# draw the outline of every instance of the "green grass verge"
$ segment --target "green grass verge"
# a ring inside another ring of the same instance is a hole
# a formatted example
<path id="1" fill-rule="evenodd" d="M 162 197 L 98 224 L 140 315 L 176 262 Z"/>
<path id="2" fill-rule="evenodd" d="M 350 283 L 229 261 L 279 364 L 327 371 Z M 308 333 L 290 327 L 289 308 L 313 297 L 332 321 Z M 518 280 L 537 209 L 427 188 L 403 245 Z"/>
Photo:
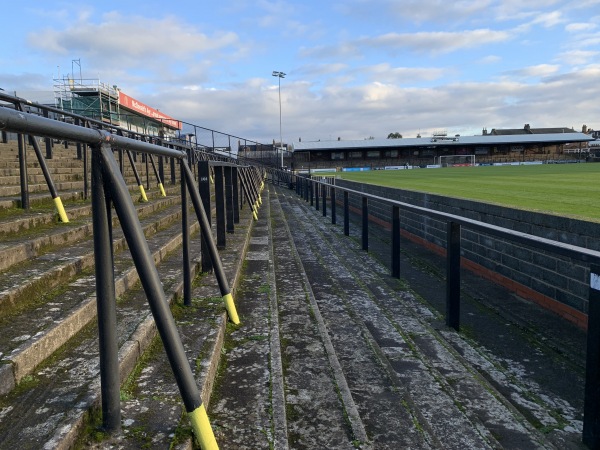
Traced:
<path id="1" fill-rule="evenodd" d="M 353 181 L 479 201 L 527 210 L 536 211 L 600 222 L 600 164 L 589 163 L 579 164 L 553 164 L 518 166 L 457 167 L 436 169 L 422 169 L 389 171 L 353 172 L 335 173 L 342 178 Z"/>

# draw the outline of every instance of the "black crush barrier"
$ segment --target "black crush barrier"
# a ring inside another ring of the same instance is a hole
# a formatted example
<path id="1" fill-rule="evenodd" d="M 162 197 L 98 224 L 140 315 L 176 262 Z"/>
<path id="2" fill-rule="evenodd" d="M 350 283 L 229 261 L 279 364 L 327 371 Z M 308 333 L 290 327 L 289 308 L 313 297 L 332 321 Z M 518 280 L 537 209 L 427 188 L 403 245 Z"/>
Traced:
<path id="1" fill-rule="evenodd" d="M 189 363 L 165 296 L 159 276 L 128 188 L 123 177 L 123 152 L 127 153 L 130 163 L 135 167 L 135 158 L 131 152 L 142 155 L 151 163 L 162 195 L 166 195 L 162 184 L 164 159 L 170 160 L 172 169 L 176 159 L 180 165 L 182 224 L 184 237 L 189 233 L 187 211 L 189 195 L 200 226 L 201 237 L 205 247 L 202 260 L 209 260 L 218 283 L 225 307 L 232 322 L 238 324 L 239 320 L 231 292 L 211 230 L 210 216 L 211 204 L 210 187 L 200 191 L 187 160 L 203 160 L 199 169 L 201 189 L 210 183 L 210 169 L 214 171 L 217 232 L 221 247 L 225 246 L 225 233 L 234 231 L 234 217 L 239 217 L 240 199 L 245 199 L 256 219 L 265 170 L 219 161 L 223 156 L 202 154 L 189 146 L 172 143 L 161 145 L 153 137 L 124 137 L 123 133 L 62 122 L 27 112 L 20 108 L 11 108 L 0 105 L 0 131 L 19 134 L 19 149 L 24 148 L 23 136 L 27 135 L 74 142 L 90 147 L 92 152 L 92 205 L 98 323 L 100 346 L 100 369 L 103 425 L 108 432 L 115 433 L 120 430 L 120 392 L 116 316 L 116 306 L 113 264 L 111 206 L 116 212 L 178 386 L 196 438 L 204 449 L 217 447 L 216 442 Z M 190 303 L 191 282 L 188 278 L 184 283 L 184 303 Z M 189 277 L 189 249 L 184 248 L 184 272 Z M 234 194 L 234 185 L 240 187 L 245 195 Z M 136 173 L 136 183 L 141 187 L 140 177 Z M 36 146 L 36 154 L 41 158 L 41 153 Z M 115 159 L 114 152 L 119 154 L 119 162 Z M 153 156 L 158 158 L 158 170 Z M 184 239 L 184 246 L 188 245 L 189 239 Z"/>

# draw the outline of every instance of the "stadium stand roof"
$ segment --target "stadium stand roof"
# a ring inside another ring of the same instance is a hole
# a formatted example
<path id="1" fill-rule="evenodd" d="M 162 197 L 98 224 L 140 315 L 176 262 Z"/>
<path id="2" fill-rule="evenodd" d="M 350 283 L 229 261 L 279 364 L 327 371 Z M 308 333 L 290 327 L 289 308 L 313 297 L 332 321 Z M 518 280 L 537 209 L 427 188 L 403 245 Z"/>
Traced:
<path id="1" fill-rule="evenodd" d="M 558 144 L 594 141 L 593 137 L 581 132 L 572 132 L 533 134 L 486 135 L 468 136 L 447 136 L 442 137 L 436 136 L 415 138 L 383 139 L 350 140 L 299 142 L 293 144 L 293 151 L 331 151 L 355 149 L 371 149 L 413 147 L 426 147 L 430 148 L 445 147 L 455 147 L 480 145 L 484 146 L 532 144 Z"/>

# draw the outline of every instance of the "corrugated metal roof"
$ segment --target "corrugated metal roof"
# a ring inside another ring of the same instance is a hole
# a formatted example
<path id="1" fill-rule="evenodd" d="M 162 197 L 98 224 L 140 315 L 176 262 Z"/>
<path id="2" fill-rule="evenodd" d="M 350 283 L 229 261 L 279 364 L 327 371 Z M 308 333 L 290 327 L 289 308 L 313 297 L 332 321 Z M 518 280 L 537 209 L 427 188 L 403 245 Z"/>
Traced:
<path id="1" fill-rule="evenodd" d="M 298 142 L 293 144 L 294 151 L 340 150 L 363 149 L 373 149 L 407 147 L 446 147 L 470 145 L 503 145 L 555 143 L 586 142 L 593 141 L 593 137 L 580 132 L 572 133 L 531 134 L 511 135 L 493 135 L 461 136 L 457 138 L 450 136 L 444 138 L 426 137 L 416 138 L 382 139 L 335 141 Z"/>

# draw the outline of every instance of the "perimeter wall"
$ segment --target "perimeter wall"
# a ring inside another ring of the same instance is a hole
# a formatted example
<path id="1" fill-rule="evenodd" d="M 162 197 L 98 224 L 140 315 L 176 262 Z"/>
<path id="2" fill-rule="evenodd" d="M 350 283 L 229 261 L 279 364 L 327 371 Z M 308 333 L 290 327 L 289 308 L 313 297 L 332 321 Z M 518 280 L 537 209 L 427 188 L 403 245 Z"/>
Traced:
<path id="1" fill-rule="evenodd" d="M 468 230 L 463 227 L 461 237 L 462 266 L 502 285 L 524 298 L 534 301 L 554 311 L 583 328 L 587 327 L 587 318 L 589 287 L 589 267 L 580 262 L 546 253 Z M 538 236 L 600 251 L 600 223 L 596 223 L 562 217 L 430 194 L 364 184 L 336 179 L 335 185 L 415 205 L 457 215 Z M 401 210 L 401 229 L 404 236 L 441 254 L 445 254 L 446 236 L 445 223 L 423 216 Z M 391 229 L 391 206 L 369 200 L 369 215 L 371 220 L 387 229 Z M 361 213 L 361 198 L 350 195 L 350 207 L 354 212 Z M 337 201 L 342 202 L 342 194 L 337 192 Z"/>

